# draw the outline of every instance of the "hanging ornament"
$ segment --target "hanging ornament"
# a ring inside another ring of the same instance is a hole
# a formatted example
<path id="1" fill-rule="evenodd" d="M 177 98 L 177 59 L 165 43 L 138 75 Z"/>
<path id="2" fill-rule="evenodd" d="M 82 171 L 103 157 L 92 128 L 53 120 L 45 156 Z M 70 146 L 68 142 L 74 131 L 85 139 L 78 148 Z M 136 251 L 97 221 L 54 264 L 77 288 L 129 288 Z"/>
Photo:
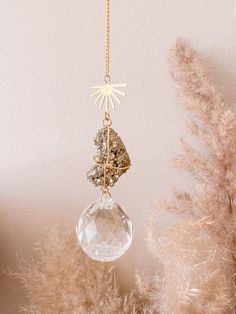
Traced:
<path id="1" fill-rule="evenodd" d="M 83 211 L 80 217 L 76 230 L 78 240 L 81 247 L 88 256 L 94 260 L 106 262 L 113 261 L 119 258 L 127 251 L 131 244 L 133 235 L 133 230 L 132 223 L 125 211 L 120 205 L 113 200 L 109 191 L 109 187 L 112 187 L 119 179 L 131 166 L 131 162 L 125 146 L 116 131 L 111 127 L 112 123 L 110 113 L 110 109 L 115 110 L 116 104 L 121 104 L 120 97 L 126 95 L 122 90 L 128 84 L 111 84 L 110 71 L 110 1 L 106 0 L 106 41 L 105 50 L 106 54 L 105 65 L 105 74 L 104 78 L 105 84 L 91 87 L 94 91 L 91 96 L 95 98 L 94 103 L 99 105 L 99 109 L 104 109 L 104 114 L 103 127 L 98 132 L 95 138 L 94 142 L 97 148 L 96 154 L 94 157 L 94 164 L 88 172 L 87 179 L 97 187 L 101 187 L 102 192 L 100 198 Z"/>

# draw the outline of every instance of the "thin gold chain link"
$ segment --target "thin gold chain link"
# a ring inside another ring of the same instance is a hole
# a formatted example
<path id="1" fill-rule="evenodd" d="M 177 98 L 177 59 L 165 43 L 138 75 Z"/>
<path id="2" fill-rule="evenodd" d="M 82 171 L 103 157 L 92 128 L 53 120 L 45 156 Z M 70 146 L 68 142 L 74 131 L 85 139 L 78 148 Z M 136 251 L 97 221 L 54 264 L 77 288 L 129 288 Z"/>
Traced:
<path id="1" fill-rule="evenodd" d="M 110 82 L 110 0 L 106 0 L 106 30 L 105 47 L 105 75 L 104 79 L 106 83 Z"/>

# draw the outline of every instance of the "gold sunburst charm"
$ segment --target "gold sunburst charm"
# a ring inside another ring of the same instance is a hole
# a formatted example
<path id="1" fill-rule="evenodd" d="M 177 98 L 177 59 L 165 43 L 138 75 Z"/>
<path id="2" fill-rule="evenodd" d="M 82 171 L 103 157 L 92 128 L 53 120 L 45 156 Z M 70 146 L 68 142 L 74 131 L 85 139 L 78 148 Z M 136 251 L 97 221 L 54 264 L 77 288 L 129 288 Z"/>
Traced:
<path id="1" fill-rule="evenodd" d="M 109 107 L 111 107 L 114 111 L 115 109 L 115 102 L 119 103 L 117 104 L 121 104 L 119 97 L 120 96 L 125 96 L 125 93 L 120 90 L 119 88 L 125 87 L 128 85 L 126 84 L 110 84 L 108 81 L 105 85 L 94 86 L 90 88 L 95 89 L 97 90 L 90 96 L 92 97 L 96 97 L 94 103 L 95 104 L 99 104 L 99 108 L 102 109 L 104 105 L 105 111 L 109 111 Z"/>

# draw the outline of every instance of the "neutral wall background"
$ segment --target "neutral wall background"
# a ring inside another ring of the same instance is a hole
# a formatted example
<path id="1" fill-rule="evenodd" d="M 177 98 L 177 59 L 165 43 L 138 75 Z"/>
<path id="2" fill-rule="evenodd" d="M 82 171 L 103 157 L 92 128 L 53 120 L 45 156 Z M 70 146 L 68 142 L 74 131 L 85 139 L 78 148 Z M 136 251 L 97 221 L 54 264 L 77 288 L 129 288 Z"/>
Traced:
<path id="1" fill-rule="evenodd" d="M 89 86 L 102 83 L 104 54 L 104 0 L 99 0 L 0 0 L 0 262 L 16 269 L 16 251 L 21 247 L 27 257 L 31 255 L 33 243 L 40 239 L 46 226 L 65 220 L 76 223 L 82 210 L 100 194 L 86 179 L 85 174 L 91 165 L 94 152 L 93 138 L 96 131 L 101 125 L 102 113 L 91 104 Z M 186 115 L 175 95 L 175 89 L 169 73 L 167 54 L 169 48 L 179 36 L 183 37 L 204 56 L 219 86 L 223 86 L 226 100 L 232 103 L 236 101 L 236 31 L 233 15 L 234 0 L 112 0 L 111 4 L 112 12 L 112 72 L 113 82 L 128 82 L 127 98 L 113 115 L 113 125 L 119 132 L 125 143 L 133 161 L 133 168 L 119 182 L 112 191 L 113 197 L 126 208 L 134 223 L 135 237 L 133 245 L 126 255 L 116 263 L 122 285 L 127 288 L 132 287 L 134 268 L 150 269 L 148 254 L 145 250 L 145 225 L 156 197 L 166 197 L 171 191 L 173 186 L 182 187 L 191 186 L 192 180 L 186 175 L 181 175 L 171 167 L 171 160 L 177 152 L 179 138 L 187 134 L 185 123 Z M 0 312 L 4 314 L 15 314 L 22 299 L 22 293 L 14 281 L 2 276 L 0 280 Z"/>

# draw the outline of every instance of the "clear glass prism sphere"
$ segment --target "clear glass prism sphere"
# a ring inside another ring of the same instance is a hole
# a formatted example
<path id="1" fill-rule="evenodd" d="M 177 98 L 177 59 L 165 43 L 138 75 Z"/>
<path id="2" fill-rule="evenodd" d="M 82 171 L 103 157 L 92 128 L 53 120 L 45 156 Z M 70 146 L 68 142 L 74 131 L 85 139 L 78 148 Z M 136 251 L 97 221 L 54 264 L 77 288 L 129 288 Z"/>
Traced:
<path id="1" fill-rule="evenodd" d="M 132 223 L 126 213 L 121 207 L 121 206 L 114 202 L 110 195 L 107 192 L 101 195 L 101 199 L 93 203 L 86 209 L 82 212 L 76 230 L 78 240 L 81 247 L 88 256 L 94 260 L 106 262 L 113 261 L 122 256 L 128 249 L 132 243 L 133 231 Z"/>

